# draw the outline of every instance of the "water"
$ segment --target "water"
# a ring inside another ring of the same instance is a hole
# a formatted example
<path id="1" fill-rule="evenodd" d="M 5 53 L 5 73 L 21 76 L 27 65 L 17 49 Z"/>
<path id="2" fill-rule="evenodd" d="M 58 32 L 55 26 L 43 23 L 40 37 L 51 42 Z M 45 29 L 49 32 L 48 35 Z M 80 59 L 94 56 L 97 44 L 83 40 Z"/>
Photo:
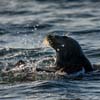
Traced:
<path id="1" fill-rule="evenodd" d="M 43 40 L 45 36 L 49 33 L 61 35 L 68 35 L 72 37 L 78 41 L 82 47 L 83 51 L 87 55 L 91 62 L 96 64 L 100 63 L 100 1 L 98 0 L 0 0 L 0 69 L 13 66 L 16 62 L 20 60 L 24 60 L 28 62 L 34 61 L 35 66 L 41 66 L 39 67 L 49 66 L 53 64 L 53 61 L 48 59 L 51 59 L 55 54 L 53 50 L 49 48 L 44 47 L 42 43 Z M 25 81 L 23 82 L 5 83 L 5 84 L 1 82 L 0 87 L 0 100 L 68 100 L 66 99 L 71 100 L 79 99 L 79 98 L 83 100 L 100 100 L 100 72 L 89 76 L 86 76 L 82 79 L 69 79 L 65 78 L 57 79 L 42 79 L 44 80 L 39 79 L 29 82 Z"/>

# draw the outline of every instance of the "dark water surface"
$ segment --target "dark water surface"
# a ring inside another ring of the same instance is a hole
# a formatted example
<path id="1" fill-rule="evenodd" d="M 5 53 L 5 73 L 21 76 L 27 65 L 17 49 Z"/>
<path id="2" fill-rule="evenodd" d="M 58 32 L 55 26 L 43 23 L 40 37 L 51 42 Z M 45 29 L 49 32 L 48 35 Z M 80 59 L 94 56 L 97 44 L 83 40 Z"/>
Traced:
<path id="1" fill-rule="evenodd" d="M 86 55 L 87 55 L 91 62 L 96 64 L 100 63 L 100 1 L 98 0 L 0 0 L 0 69 L 5 68 L 3 67 L 11 66 L 21 59 L 29 62 L 32 61 L 36 60 L 35 63 L 36 66 L 49 66 L 54 62 L 45 62 L 45 60 L 53 57 L 54 53 L 55 52 L 51 49 L 47 48 L 43 46 L 42 42 L 47 33 L 63 35 L 68 35 L 76 39 L 81 45 Z M 13 83 L 15 84 L 9 83 L 11 84 L 0 84 L 0 100 L 71 100 L 69 99 L 74 100 L 78 98 L 82 99 L 83 100 L 100 100 L 100 73 L 95 74 L 97 75 L 91 75 L 91 77 L 87 77 L 81 80 L 71 80 L 67 79 L 55 80 L 38 80 L 31 82 Z M 1 81 L 1 76 L 0 79 Z"/>

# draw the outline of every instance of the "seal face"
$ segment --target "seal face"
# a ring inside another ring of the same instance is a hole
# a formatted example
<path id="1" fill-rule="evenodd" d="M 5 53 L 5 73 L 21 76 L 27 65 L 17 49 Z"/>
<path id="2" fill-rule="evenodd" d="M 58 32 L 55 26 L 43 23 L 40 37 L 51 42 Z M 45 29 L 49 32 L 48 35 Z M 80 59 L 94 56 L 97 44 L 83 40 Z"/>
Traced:
<path id="1" fill-rule="evenodd" d="M 93 71 L 92 65 L 91 64 L 84 54 L 82 50 L 82 49 L 77 41 L 70 37 L 66 36 L 51 35 L 47 35 L 47 37 L 45 39 L 46 44 L 50 44 L 48 45 L 51 46 L 56 52 L 56 70 L 60 70 L 62 73 L 63 71 L 68 73 L 69 74 L 77 72 L 81 70 L 83 69 L 81 68 L 84 68 L 86 73 L 87 72 Z"/>

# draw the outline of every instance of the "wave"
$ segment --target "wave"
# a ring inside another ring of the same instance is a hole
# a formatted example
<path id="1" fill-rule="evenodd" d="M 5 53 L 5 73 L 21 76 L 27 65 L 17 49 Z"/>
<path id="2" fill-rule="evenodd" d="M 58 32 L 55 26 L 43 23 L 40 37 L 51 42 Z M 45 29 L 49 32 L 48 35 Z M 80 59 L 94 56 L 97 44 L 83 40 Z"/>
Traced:
<path id="1" fill-rule="evenodd" d="M 82 0 L 58 0 L 60 1 L 56 0 L 36 0 L 34 1 L 45 2 L 82 2 Z M 89 1 L 90 2 L 100 2 L 97 0 L 84 0 L 83 2 Z"/>
<path id="2" fill-rule="evenodd" d="M 100 29 L 90 29 L 92 30 L 87 30 L 77 31 L 71 32 L 74 34 L 88 34 L 95 33 L 99 33 L 100 31 Z"/>

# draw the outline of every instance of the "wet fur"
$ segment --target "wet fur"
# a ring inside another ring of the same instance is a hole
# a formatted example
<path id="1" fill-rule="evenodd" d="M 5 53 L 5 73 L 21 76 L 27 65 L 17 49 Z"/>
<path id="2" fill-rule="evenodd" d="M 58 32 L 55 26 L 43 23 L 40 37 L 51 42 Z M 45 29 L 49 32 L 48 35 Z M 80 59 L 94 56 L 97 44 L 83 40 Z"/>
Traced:
<path id="1" fill-rule="evenodd" d="M 78 71 L 82 70 L 83 66 L 84 68 L 86 73 L 92 71 L 93 71 L 93 70 L 92 66 L 90 62 L 84 54 L 82 50 L 82 49 L 77 41 L 70 37 L 65 36 L 61 36 L 55 35 L 56 36 L 48 35 L 47 37 L 47 41 L 48 41 L 50 46 L 54 49 L 55 49 L 56 53 L 56 65 L 55 69 L 57 70 L 61 70 L 63 73 L 63 71 L 68 73 L 69 74 L 74 73 Z M 62 46 L 63 45 L 65 46 Z"/>

